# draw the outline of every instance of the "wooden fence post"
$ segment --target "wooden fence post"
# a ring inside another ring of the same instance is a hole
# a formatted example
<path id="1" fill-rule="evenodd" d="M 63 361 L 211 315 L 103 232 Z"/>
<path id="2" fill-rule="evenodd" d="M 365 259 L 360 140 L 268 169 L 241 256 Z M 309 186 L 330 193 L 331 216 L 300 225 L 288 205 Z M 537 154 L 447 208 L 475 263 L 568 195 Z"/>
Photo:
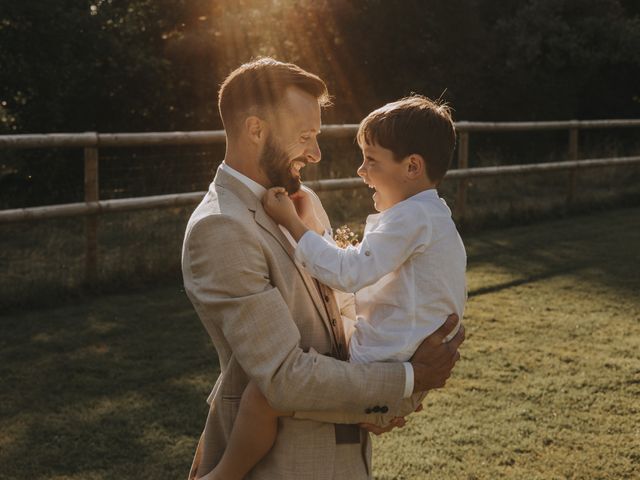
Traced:
<path id="1" fill-rule="evenodd" d="M 88 215 L 85 221 L 85 233 L 86 237 L 85 252 L 85 278 L 86 284 L 90 286 L 95 284 L 97 280 L 97 261 L 98 254 L 97 239 L 98 219 L 98 215 Z M 97 147 L 88 147 L 84 149 L 84 198 L 85 202 L 97 202 L 99 199 L 98 157 L 98 151 Z"/>
<path id="2" fill-rule="evenodd" d="M 568 160 L 573 161 L 578 160 L 578 135 L 579 131 L 577 126 L 569 129 L 569 139 Z M 572 168 L 569 172 L 567 199 L 567 206 L 570 207 L 573 203 L 575 198 L 576 180 L 577 170 Z"/>
<path id="3" fill-rule="evenodd" d="M 465 178 L 461 178 L 458 182 L 457 196 L 455 208 L 457 219 L 460 225 L 464 223 L 466 200 L 466 192 L 468 184 L 468 180 Z M 468 169 L 469 138 L 469 132 L 464 131 L 459 134 L 458 157 L 458 169 Z"/>

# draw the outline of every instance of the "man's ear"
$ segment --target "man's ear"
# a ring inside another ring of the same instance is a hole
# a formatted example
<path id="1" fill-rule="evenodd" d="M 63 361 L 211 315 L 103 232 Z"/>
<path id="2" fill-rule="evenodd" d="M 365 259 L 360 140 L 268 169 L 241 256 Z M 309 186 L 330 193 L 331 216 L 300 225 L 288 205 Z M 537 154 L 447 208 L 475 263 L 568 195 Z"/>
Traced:
<path id="1" fill-rule="evenodd" d="M 263 142 L 266 137 L 267 131 L 267 125 L 265 121 L 255 115 L 251 115 L 246 118 L 244 122 L 244 126 L 245 132 L 251 142 L 259 146 Z"/>
<path id="2" fill-rule="evenodd" d="M 406 159 L 406 173 L 409 179 L 413 179 L 418 178 L 423 175 L 425 175 L 426 169 L 426 165 L 424 159 L 421 155 L 417 154 L 410 154 Z"/>

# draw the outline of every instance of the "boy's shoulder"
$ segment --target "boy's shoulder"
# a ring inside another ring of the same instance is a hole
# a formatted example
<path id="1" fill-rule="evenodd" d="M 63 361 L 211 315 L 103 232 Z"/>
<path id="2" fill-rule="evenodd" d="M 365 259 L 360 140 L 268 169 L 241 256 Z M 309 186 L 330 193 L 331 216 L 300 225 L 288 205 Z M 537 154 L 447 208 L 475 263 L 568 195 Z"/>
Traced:
<path id="1" fill-rule="evenodd" d="M 415 204 L 416 208 L 421 208 L 427 212 L 428 214 L 440 216 L 446 216 L 451 217 L 452 213 L 444 198 L 440 197 L 438 191 L 435 189 L 430 189 L 421 192 L 410 199 Z"/>
<path id="2" fill-rule="evenodd" d="M 424 200 L 415 196 L 400 202 L 399 202 L 383 212 L 369 216 L 371 223 L 379 224 L 395 224 L 398 228 L 402 227 L 406 230 L 417 230 L 430 224 L 432 215 L 429 211 L 434 209 L 428 205 Z"/>
<path id="3" fill-rule="evenodd" d="M 415 195 L 397 204 L 394 208 L 398 206 L 398 211 L 406 213 L 421 211 L 426 213 L 427 215 L 445 212 L 451 213 L 444 199 L 439 196 L 437 190 L 431 189 L 422 191 Z"/>
<path id="4" fill-rule="evenodd" d="M 394 212 L 389 212 L 396 220 L 401 222 L 405 225 L 409 231 L 416 231 L 424 228 L 430 231 L 443 229 L 449 229 L 452 224 L 455 229 L 455 224 L 452 217 L 452 213 L 445 201 L 440 197 L 435 189 L 431 189 L 419 193 L 402 202 L 400 202 L 393 207 Z"/>

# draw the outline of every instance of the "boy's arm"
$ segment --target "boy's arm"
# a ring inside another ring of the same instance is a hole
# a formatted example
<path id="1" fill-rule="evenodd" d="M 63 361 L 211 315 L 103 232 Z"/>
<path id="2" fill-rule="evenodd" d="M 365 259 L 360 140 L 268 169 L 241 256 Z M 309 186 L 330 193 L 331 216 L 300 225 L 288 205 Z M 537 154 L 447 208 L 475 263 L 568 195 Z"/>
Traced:
<path id="1" fill-rule="evenodd" d="M 324 409 L 328 410 L 363 411 L 374 403 L 385 402 L 390 405 L 402 397 L 405 380 L 404 366 L 400 363 L 383 363 L 364 365 L 354 365 L 313 352 L 303 352 L 299 345 L 300 334 L 288 308 L 278 289 L 271 284 L 269 270 L 261 245 L 253 233 L 235 219 L 221 215 L 207 216 L 192 227 L 185 241 L 186 259 L 183 269 L 185 276 L 185 287 L 202 321 L 209 331 L 220 331 L 240 366 L 258 385 L 274 408 L 281 411 Z"/>
<path id="2" fill-rule="evenodd" d="M 355 297 L 353 293 L 342 292 L 341 290 L 332 289 L 339 308 L 343 323 L 346 340 L 348 345 L 351 336 L 355 329 L 356 312 L 355 305 Z M 323 237 L 328 241 L 335 244 L 333 237 L 333 231 L 327 214 L 323 207 L 317 194 L 307 187 L 303 185 L 302 190 L 308 197 L 312 208 L 314 216 L 318 219 L 324 231 Z"/>
<path id="3" fill-rule="evenodd" d="M 376 228 L 366 233 L 361 243 L 356 247 L 340 248 L 331 242 L 311 231 L 306 231 L 299 241 L 296 250 L 296 258 L 311 275 L 333 288 L 347 292 L 354 292 L 374 283 L 387 274 L 397 269 L 415 252 L 429 243 L 431 231 L 429 219 L 410 205 L 403 205 L 387 215 Z"/>

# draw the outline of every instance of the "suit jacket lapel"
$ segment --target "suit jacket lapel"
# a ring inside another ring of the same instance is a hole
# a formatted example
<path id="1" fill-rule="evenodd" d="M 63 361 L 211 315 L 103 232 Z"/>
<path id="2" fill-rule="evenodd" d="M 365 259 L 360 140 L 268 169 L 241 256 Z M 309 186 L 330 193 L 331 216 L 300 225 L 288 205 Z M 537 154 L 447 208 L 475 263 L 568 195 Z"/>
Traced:
<path id="1" fill-rule="evenodd" d="M 251 190 L 238 180 L 224 171 L 219 169 L 214 179 L 214 183 L 218 186 L 232 191 L 246 205 L 248 209 L 254 213 L 255 222 L 275 238 L 290 258 L 303 281 L 325 325 L 334 342 L 335 340 L 326 309 L 314 280 L 295 260 L 295 251 L 294 247 L 284 234 L 280 228 L 265 212 L 259 199 L 255 196 Z"/>
<path id="2" fill-rule="evenodd" d="M 315 281 L 295 260 L 295 248 L 287 238 L 277 224 L 266 213 L 260 203 L 255 213 L 255 219 L 258 224 L 269 233 L 276 238 L 280 244 L 287 253 L 304 282 L 307 289 L 330 334 L 332 334 L 332 330 L 330 326 L 327 310 L 326 309 Z"/>

